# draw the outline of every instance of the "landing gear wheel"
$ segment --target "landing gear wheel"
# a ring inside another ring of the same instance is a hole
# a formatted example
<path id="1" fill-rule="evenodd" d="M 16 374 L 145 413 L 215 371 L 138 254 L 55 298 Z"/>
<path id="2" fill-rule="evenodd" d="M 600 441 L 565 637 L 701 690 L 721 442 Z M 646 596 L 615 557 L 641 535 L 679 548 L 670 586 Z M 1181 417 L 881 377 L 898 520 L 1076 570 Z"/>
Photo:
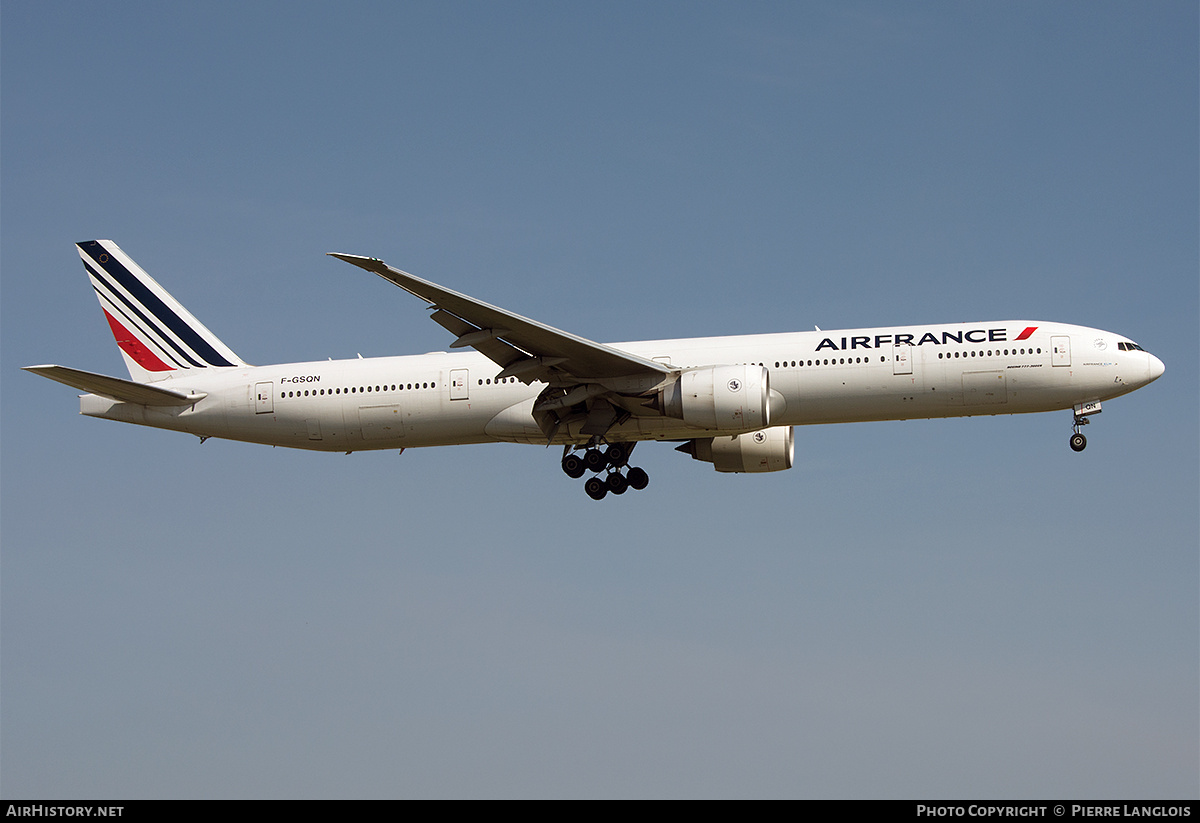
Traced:
<path id="1" fill-rule="evenodd" d="M 577 454 L 568 454 L 562 458 L 562 469 L 570 478 L 577 479 L 582 477 L 586 470 L 583 460 Z"/>
<path id="2" fill-rule="evenodd" d="M 638 467 L 633 467 L 628 472 L 627 478 L 629 486 L 636 490 L 641 490 L 647 487 L 649 481 L 648 474 L 642 469 Z"/>
<path id="3" fill-rule="evenodd" d="M 619 468 L 625 464 L 630 454 L 631 450 L 627 445 L 619 443 L 610 445 L 606 450 L 605 455 L 608 465 L 614 468 Z"/>
<path id="4" fill-rule="evenodd" d="M 603 453 L 596 449 L 588 449 L 584 455 L 583 462 L 587 470 L 594 472 L 599 472 L 607 465 L 607 461 Z"/>
<path id="5" fill-rule="evenodd" d="M 619 472 L 613 472 L 607 476 L 606 483 L 607 487 L 613 494 L 620 495 L 624 493 L 629 488 L 630 484 L 627 478 Z"/>
<path id="6" fill-rule="evenodd" d="M 584 489 L 588 496 L 595 500 L 601 500 L 606 496 L 608 489 L 606 483 L 597 476 L 593 476 L 585 482 Z"/>
<path id="7" fill-rule="evenodd" d="M 1087 440 L 1085 436 L 1077 432 L 1070 437 L 1070 446 L 1073 451 L 1077 452 L 1081 452 L 1086 448 Z"/>

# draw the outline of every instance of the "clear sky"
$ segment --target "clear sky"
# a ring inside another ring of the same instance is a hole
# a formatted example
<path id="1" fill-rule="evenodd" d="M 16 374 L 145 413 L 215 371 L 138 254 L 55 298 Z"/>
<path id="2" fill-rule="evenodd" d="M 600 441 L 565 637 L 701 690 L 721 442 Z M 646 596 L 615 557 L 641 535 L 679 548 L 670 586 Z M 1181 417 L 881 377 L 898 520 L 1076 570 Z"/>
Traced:
<path id="1" fill-rule="evenodd" d="M 1198 286 L 1198 10 L 1195 2 L 815 3 L 95 3 L 6 0 L 0 13 L 0 410 L 0 795 L 68 798 L 354 796 L 1192 797 L 1200 793 Z M 979 320 L 1059 320 L 1127 334 L 1167 364 L 1158 383 L 1104 406 L 1082 455 L 1069 451 L 1070 413 L 799 428 L 792 471 L 758 476 L 724 476 L 659 444 L 638 447 L 651 487 L 597 504 L 558 469 L 558 450 L 502 445 L 331 456 L 210 440 L 79 417 L 74 391 L 18 370 L 42 362 L 125 375 L 72 243 L 113 238 L 243 358 L 255 363 L 428 352 L 451 342 L 415 298 L 323 253 L 361 253 L 597 341 Z"/>

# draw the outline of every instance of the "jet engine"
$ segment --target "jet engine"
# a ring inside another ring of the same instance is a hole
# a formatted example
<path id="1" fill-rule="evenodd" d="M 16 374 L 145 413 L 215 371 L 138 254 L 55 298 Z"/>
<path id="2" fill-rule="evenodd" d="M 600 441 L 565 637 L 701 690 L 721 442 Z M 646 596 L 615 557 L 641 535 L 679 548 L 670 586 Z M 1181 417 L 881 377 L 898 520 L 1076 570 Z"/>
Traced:
<path id="1" fill-rule="evenodd" d="M 769 426 L 773 401 L 776 406 L 783 402 L 782 396 L 770 391 L 768 369 L 756 364 L 710 366 L 683 371 L 679 378 L 660 392 L 656 405 L 664 416 L 682 419 L 687 426 L 701 429 L 720 431 L 743 431 Z"/>
<path id="2" fill-rule="evenodd" d="M 794 434 L 792 426 L 767 428 L 730 437 L 700 438 L 689 441 L 675 450 L 689 454 L 695 459 L 712 463 L 717 472 L 739 473 L 780 471 L 792 468 L 794 453 Z"/>

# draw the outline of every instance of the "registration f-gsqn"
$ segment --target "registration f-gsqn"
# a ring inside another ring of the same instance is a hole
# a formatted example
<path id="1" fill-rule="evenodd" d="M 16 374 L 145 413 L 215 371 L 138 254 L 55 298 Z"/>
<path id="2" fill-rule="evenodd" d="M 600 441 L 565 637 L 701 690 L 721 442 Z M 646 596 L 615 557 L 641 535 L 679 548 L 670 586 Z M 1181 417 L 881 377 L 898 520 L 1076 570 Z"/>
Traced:
<path id="1" fill-rule="evenodd" d="M 54 365 L 29 366 L 27 370 L 87 392 L 79 398 L 81 414 L 194 434 L 285 447 L 341 452 L 496 442 L 562 445 L 561 469 L 574 479 L 589 474 L 584 491 L 595 500 L 647 486 L 648 474 L 628 461 L 640 441 L 665 441 L 721 472 L 773 472 L 792 467 L 797 425 L 1073 410 L 1072 450 L 1083 451 L 1087 441 L 1080 430 L 1106 401 L 1145 386 L 1164 374 L 1164 363 L 1124 336 L 1091 328 L 1043 321 L 1006 321 L 682 339 L 600 344 L 523 317 L 388 266 L 378 259 L 340 253 L 331 255 L 380 276 L 430 304 L 431 318 L 454 336 L 447 353 L 251 366 L 236 355 L 110 240 L 78 242 L 77 249 L 129 371 L 130 380 Z"/>

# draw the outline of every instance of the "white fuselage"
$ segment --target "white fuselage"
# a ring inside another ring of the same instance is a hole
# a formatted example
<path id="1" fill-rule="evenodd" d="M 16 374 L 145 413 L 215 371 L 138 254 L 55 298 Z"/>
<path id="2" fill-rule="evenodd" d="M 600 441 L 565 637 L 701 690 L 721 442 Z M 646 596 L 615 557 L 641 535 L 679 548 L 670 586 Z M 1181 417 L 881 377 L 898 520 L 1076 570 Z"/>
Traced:
<path id="1" fill-rule="evenodd" d="M 770 388 L 784 397 L 786 409 L 772 417 L 770 426 L 1040 412 L 1106 400 L 1133 391 L 1158 377 L 1164 368 L 1156 357 L 1127 345 L 1128 338 L 1091 328 L 1033 321 L 996 322 L 614 343 L 611 347 L 681 369 L 718 364 L 762 364 L 769 372 Z M 501 368 L 479 353 L 467 352 L 182 371 L 153 385 L 206 395 L 190 406 L 143 406 L 94 395 L 81 396 L 81 414 L 210 436 L 287 447 L 334 451 L 403 448 L 502 441 L 547 444 L 530 411 L 544 384 L 495 379 Z M 633 416 L 606 433 L 608 441 L 680 440 L 717 435 L 665 415 Z M 584 443 L 589 437 L 570 425 L 555 433 L 554 443 Z"/>

